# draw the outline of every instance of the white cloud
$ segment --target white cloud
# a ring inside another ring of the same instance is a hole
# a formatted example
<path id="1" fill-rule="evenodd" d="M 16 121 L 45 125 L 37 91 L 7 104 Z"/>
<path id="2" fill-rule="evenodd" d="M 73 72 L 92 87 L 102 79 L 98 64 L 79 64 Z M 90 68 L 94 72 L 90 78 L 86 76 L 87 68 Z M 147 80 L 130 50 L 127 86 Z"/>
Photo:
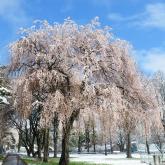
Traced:
<path id="1" fill-rule="evenodd" d="M 146 6 L 146 10 L 144 14 L 144 20 L 141 20 L 142 25 L 145 26 L 155 27 L 160 28 L 164 28 L 165 30 L 165 3 L 159 3 L 155 4 L 150 4 Z"/>
<path id="2" fill-rule="evenodd" d="M 112 13 L 108 14 L 108 19 L 115 21 L 126 22 L 128 22 L 136 20 L 139 18 L 140 14 L 136 15 L 128 16 L 122 16 L 121 14 L 117 13 Z"/>
<path id="3" fill-rule="evenodd" d="M 140 27 L 152 27 L 161 29 L 165 30 L 165 3 L 156 3 L 154 4 L 150 4 L 146 5 L 144 11 L 140 13 L 137 13 L 131 16 L 124 16 L 118 13 L 110 13 L 108 16 L 109 19 L 114 21 L 121 22 L 125 22 L 132 25 Z"/>
<path id="4" fill-rule="evenodd" d="M 125 19 L 121 14 L 117 13 L 111 13 L 108 15 L 108 19 L 115 21 L 121 21 L 119 22 L 124 21 L 125 21 Z"/>
<path id="5" fill-rule="evenodd" d="M 159 70 L 160 70 L 164 72 L 165 72 L 165 49 L 162 47 L 158 48 L 153 48 L 149 50 L 145 50 L 135 51 L 135 58 L 137 59 L 138 63 L 142 69 L 148 72 L 155 72 Z"/>
<path id="6" fill-rule="evenodd" d="M 27 19 L 28 19 L 23 8 L 23 1 L 21 0 L 1 0 L 0 3 L 0 18 L 11 23 L 16 25 L 19 24 L 26 23 Z"/>

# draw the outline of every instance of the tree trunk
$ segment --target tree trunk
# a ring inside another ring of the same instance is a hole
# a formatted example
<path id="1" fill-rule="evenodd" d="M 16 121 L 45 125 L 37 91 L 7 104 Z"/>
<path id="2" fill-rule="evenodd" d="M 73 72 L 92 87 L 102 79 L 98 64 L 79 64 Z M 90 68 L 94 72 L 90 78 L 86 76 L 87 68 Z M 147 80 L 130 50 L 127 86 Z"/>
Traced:
<path id="1" fill-rule="evenodd" d="M 113 154 L 113 150 L 112 137 L 110 132 L 110 148 L 111 154 Z"/>
<path id="2" fill-rule="evenodd" d="M 86 126 L 85 135 L 86 133 L 86 144 L 87 152 L 89 152 L 90 145 L 90 141 L 89 128 L 89 123 L 87 123 Z"/>
<path id="3" fill-rule="evenodd" d="M 93 150 L 95 154 L 96 152 L 96 144 L 94 142 L 93 146 Z"/>
<path id="4" fill-rule="evenodd" d="M 118 145 L 120 149 L 120 152 L 124 152 L 125 139 L 124 141 L 123 136 L 120 131 L 119 137 L 119 141 Z"/>
<path id="5" fill-rule="evenodd" d="M 145 139 L 146 145 L 147 153 L 150 154 L 149 146 L 147 136 L 147 125 L 145 121 L 144 125 L 145 131 Z"/>
<path id="6" fill-rule="evenodd" d="M 39 144 L 38 149 L 38 153 L 37 151 L 38 157 L 41 161 L 42 156 L 41 158 L 41 146 Z"/>
<path id="7" fill-rule="evenodd" d="M 105 141 L 105 154 L 107 157 L 107 145 Z"/>
<path id="8" fill-rule="evenodd" d="M 63 128 L 63 132 L 62 143 L 62 151 L 60 160 L 59 165 L 68 165 L 69 163 L 69 138 L 70 130 L 65 130 L 65 128 Z"/>
<path id="9" fill-rule="evenodd" d="M 36 156 L 36 151 L 35 153 L 33 149 L 32 152 L 32 157 L 35 158 Z"/>
<path id="10" fill-rule="evenodd" d="M 124 142 L 121 146 L 121 152 L 124 152 Z"/>
<path id="11" fill-rule="evenodd" d="M 147 154 L 150 154 L 150 151 L 148 141 L 146 137 L 146 142 Z"/>
<path id="12" fill-rule="evenodd" d="M 118 144 L 120 151 L 120 152 L 124 152 L 124 143 L 123 142 L 119 144 Z"/>
<path id="13" fill-rule="evenodd" d="M 78 139 L 78 154 L 82 153 L 81 152 L 81 136 L 79 134 Z"/>
<path id="14" fill-rule="evenodd" d="M 93 151 L 95 154 L 96 150 L 96 134 L 94 124 L 93 127 L 93 133 L 92 137 L 93 145 Z"/>
<path id="15" fill-rule="evenodd" d="M 43 135 L 44 133 L 42 129 L 38 131 L 37 138 L 36 137 L 37 141 L 37 145 L 38 149 L 37 154 L 38 154 L 38 158 L 41 159 L 41 155 L 42 145 L 44 143 L 43 139 Z"/>
<path id="16" fill-rule="evenodd" d="M 55 115 L 53 123 L 54 130 L 53 131 L 53 135 L 54 149 L 54 158 L 58 157 L 57 156 L 57 148 L 58 134 L 58 130 L 59 122 L 58 117 L 55 113 Z"/>
<path id="17" fill-rule="evenodd" d="M 22 137 L 20 132 L 19 134 L 18 147 L 18 152 L 20 152 L 21 144 L 21 139 Z"/>
<path id="18" fill-rule="evenodd" d="M 38 149 L 38 158 L 41 159 L 41 149 L 42 151 L 41 146 L 41 140 L 38 140 L 38 145 L 37 143 Z"/>
<path id="19" fill-rule="evenodd" d="M 0 154 L 5 154 L 3 153 L 4 149 L 2 144 L 0 144 Z"/>
<path id="20" fill-rule="evenodd" d="M 27 153 L 27 156 L 30 157 L 31 152 L 29 151 L 31 150 L 26 149 Z"/>
<path id="21" fill-rule="evenodd" d="M 128 133 L 127 136 L 127 149 L 126 150 L 127 158 L 132 158 L 131 153 L 131 140 L 130 133 Z"/>
<path id="22" fill-rule="evenodd" d="M 48 162 L 49 150 L 49 129 L 47 128 L 45 128 L 45 131 L 44 138 L 45 136 L 44 141 L 44 151 L 43 158 L 43 162 Z"/>
<path id="23" fill-rule="evenodd" d="M 89 144 L 89 140 L 87 143 L 87 151 L 89 154 L 89 147 L 90 149 Z"/>
<path id="24" fill-rule="evenodd" d="M 59 163 L 59 165 L 69 165 L 69 140 L 70 132 L 73 126 L 73 123 L 78 116 L 80 111 L 79 108 L 78 110 L 74 110 L 71 115 L 69 119 L 68 119 L 63 127 L 63 131 L 62 142 L 62 151 Z"/>

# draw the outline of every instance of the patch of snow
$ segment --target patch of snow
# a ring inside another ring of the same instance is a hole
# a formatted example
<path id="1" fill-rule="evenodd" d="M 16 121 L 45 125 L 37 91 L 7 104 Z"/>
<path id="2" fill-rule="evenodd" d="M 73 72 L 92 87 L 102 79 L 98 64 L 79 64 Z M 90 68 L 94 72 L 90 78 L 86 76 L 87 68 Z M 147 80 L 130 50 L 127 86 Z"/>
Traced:
<path id="1" fill-rule="evenodd" d="M 43 103 L 41 102 L 40 102 L 37 100 L 33 102 L 32 105 L 33 106 L 38 106 Z"/>
<path id="2" fill-rule="evenodd" d="M 9 104 L 9 103 L 5 97 L 1 96 L 0 97 L 0 103 Z"/>
<path id="3" fill-rule="evenodd" d="M 79 162 L 77 161 L 85 162 L 101 164 L 105 164 L 109 165 L 107 164 L 116 165 L 146 165 L 145 163 L 141 163 L 140 158 L 140 154 L 133 154 L 132 153 L 133 157 L 132 159 L 128 159 L 126 158 L 126 154 L 110 154 L 106 156 L 102 154 L 71 154 L 70 156 L 72 161 Z"/>
<path id="4" fill-rule="evenodd" d="M 0 91 L 7 92 L 5 93 L 9 93 L 12 92 L 8 89 L 4 87 L 0 87 Z"/>

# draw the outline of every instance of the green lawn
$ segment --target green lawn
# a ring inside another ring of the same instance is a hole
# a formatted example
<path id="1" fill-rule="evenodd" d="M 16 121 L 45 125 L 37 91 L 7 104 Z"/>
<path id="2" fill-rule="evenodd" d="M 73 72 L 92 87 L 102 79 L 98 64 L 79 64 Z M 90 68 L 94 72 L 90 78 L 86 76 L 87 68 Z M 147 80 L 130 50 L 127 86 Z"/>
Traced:
<path id="1" fill-rule="evenodd" d="M 4 159 L 3 155 L 0 155 L 0 161 Z"/>

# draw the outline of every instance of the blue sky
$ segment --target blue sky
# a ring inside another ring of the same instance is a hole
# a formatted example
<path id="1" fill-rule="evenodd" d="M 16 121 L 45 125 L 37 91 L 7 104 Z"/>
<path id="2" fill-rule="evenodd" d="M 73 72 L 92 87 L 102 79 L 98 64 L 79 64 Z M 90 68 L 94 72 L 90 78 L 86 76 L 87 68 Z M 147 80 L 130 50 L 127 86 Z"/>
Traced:
<path id="1" fill-rule="evenodd" d="M 115 35 L 120 38 L 129 41 L 133 45 L 134 49 L 134 55 L 140 67 L 146 72 L 154 72 L 158 70 L 162 70 L 165 71 L 165 1 L 163 0 L 0 0 L 0 64 L 7 64 L 9 61 L 8 49 L 7 47 L 9 43 L 15 40 L 18 36 L 17 32 L 20 27 L 27 27 L 31 26 L 33 21 L 37 19 L 45 20 L 45 19 L 52 23 L 55 22 L 63 22 L 63 20 L 69 16 L 75 21 L 80 24 L 84 24 L 87 23 L 96 16 L 99 16 L 102 25 L 108 25 L 112 27 L 112 30 Z"/>

